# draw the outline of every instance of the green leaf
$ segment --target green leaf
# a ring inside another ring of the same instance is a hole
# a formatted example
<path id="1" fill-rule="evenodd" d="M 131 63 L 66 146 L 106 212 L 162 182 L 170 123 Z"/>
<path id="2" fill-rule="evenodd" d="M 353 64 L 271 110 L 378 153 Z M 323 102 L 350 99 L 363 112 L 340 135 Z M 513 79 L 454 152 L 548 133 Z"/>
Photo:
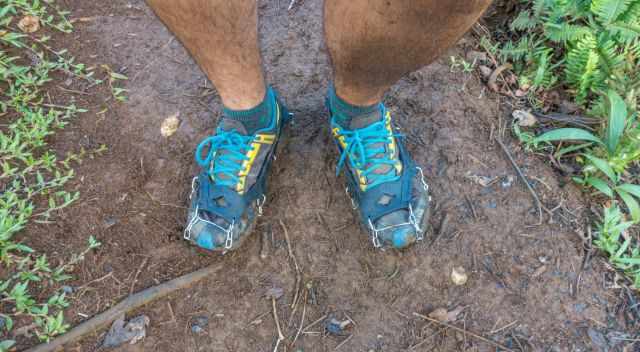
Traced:
<path id="1" fill-rule="evenodd" d="M 589 160 L 592 164 L 595 167 L 604 173 L 614 184 L 618 182 L 618 178 L 616 174 L 607 161 L 588 154 L 583 154 L 583 156 Z"/>
<path id="2" fill-rule="evenodd" d="M 595 177 L 588 177 L 585 181 L 587 184 L 592 186 L 602 193 L 603 193 L 609 197 L 609 198 L 613 198 L 614 196 L 613 190 L 611 188 L 605 181 L 599 178 Z"/>
<path id="3" fill-rule="evenodd" d="M 640 258 L 635 258 L 626 257 L 618 259 L 618 261 L 623 263 L 625 264 L 636 265 L 640 265 Z"/>
<path id="4" fill-rule="evenodd" d="M 632 1 L 628 0 L 592 0 L 591 5 L 591 10 L 598 18 L 601 21 L 605 24 L 609 24 L 615 20 L 628 8 Z"/>
<path id="5" fill-rule="evenodd" d="M 627 116 L 627 108 L 624 101 L 617 93 L 610 89 L 608 93 L 608 98 L 610 105 L 609 119 L 606 132 L 605 142 L 610 155 L 614 154 L 620 141 L 620 139 L 624 132 Z"/>
<path id="6" fill-rule="evenodd" d="M 601 144 L 604 144 L 602 140 L 588 131 L 582 129 L 574 128 L 560 128 L 545 133 L 539 136 L 534 139 L 534 143 L 544 142 L 559 141 L 582 140 L 594 142 Z"/>
<path id="7" fill-rule="evenodd" d="M 110 75 L 112 78 L 122 80 L 127 80 L 128 78 L 128 77 L 122 74 L 117 73 L 115 72 L 111 72 Z"/>
<path id="8" fill-rule="evenodd" d="M 13 340 L 4 340 L 0 342 L 0 352 L 4 352 L 9 351 L 10 348 L 15 345 L 15 341 Z"/>
<path id="9" fill-rule="evenodd" d="M 623 184 L 616 187 L 618 189 L 620 189 L 628 193 L 629 193 L 638 198 L 640 198 L 640 185 L 630 184 L 626 183 L 628 184 Z"/>
<path id="10" fill-rule="evenodd" d="M 624 201 L 628 208 L 631 216 L 634 222 L 636 222 L 640 221 L 640 204 L 628 193 L 624 191 L 618 189 L 617 192 L 622 199 Z"/>

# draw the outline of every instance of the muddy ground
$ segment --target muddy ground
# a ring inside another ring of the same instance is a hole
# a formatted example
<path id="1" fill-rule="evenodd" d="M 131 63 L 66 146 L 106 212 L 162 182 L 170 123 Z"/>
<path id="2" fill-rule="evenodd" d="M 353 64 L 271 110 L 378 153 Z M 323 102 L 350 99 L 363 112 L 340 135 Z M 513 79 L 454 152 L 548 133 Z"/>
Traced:
<path id="1" fill-rule="evenodd" d="M 191 177 L 197 172 L 192 153 L 199 140 L 212 132 L 221 108 L 219 99 L 186 51 L 140 0 L 99 2 L 69 0 L 60 2 L 73 10 L 77 30 L 64 43 L 82 62 L 110 65 L 114 70 L 127 74 L 128 103 L 115 104 L 106 89 L 94 95 L 67 96 L 92 109 L 55 140 L 60 150 L 108 144 L 109 153 L 79 165 L 76 186 L 82 193 L 82 200 L 61 215 L 55 225 L 33 227 L 25 236 L 37 248 L 62 255 L 80 249 L 91 233 L 104 244 L 77 269 L 73 307 L 66 317 L 75 324 L 109 307 L 131 293 L 211 264 L 224 267 L 220 274 L 135 312 L 149 315 L 151 322 L 145 340 L 119 349 L 123 351 L 272 351 L 277 336 L 265 290 L 276 286 L 285 290 L 277 309 L 290 342 L 300 326 L 302 307 L 290 314 L 296 275 L 288 256 L 280 219 L 286 226 L 308 290 L 304 326 L 325 315 L 356 322 L 341 337 L 325 333 L 322 322 L 302 333 L 290 351 L 331 351 L 346 339 L 340 351 L 404 351 L 419 343 L 417 351 L 496 351 L 495 347 L 470 336 L 439 327 L 412 315 L 429 313 L 436 308 L 464 308 L 454 324 L 518 350 L 545 351 L 640 350 L 637 344 L 619 339 L 639 327 L 627 324 L 624 311 L 625 291 L 609 288 L 609 275 L 600 260 L 592 260 L 582 271 L 583 245 L 575 229 L 583 228 L 584 200 L 576 189 L 537 156 L 524 153 L 506 131 L 506 144 L 548 208 L 555 209 L 552 220 L 546 212 L 543 225 L 533 226 L 538 218 L 534 202 L 493 137 L 498 136 L 509 122 L 510 105 L 488 91 L 478 76 L 450 71 L 448 56 L 398 82 L 385 99 L 408 138 L 408 147 L 425 171 L 436 203 L 428 239 L 407 251 L 376 252 L 359 226 L 344 191 L 344 178 L 335 176 L 336 153 L 331 142 L 323 100 L 331 72 L 323 45 L 319 1 L 304 1 L 288 13 L 288 1 L 260 1 L 262 43 L 268 77 L 296 116 L 295 124 L 288 128 L 269 183 L 268 203 L 257 230 L 240 251 L 222 256 L 201 254 L 182 239 Z M 177 112 L 182 122 L 176 134 L 166 139 L 159 134 L 161 121 Z M 100 331 L 68 349 L 72 351 L 96 351 L 105 333 Z M 455 286 L 448 276 L 455 265 L 465 267 L 470 276 L 466 285 Z M 450 51 L 450 55 L 466 55 L 474 40 L 467 38 Z M 495 178 L 495 182 L 483 187 L 475 176 Z M 36 341 L 21 339 L 22 348 Z M 266 259 L 259 255 L 263 245 Z"/>

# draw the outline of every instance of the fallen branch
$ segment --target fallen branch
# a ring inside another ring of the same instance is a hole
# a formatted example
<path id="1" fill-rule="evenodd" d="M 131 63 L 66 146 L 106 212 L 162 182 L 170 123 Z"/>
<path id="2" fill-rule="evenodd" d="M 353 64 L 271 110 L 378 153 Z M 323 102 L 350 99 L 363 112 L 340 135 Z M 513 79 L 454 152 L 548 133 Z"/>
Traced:
<path id="1" fill-rule="evenodd" d="M 418 313 L 414 311 L 413 315 L 420 318 L 440 325 L 457 331 L 466 335 L 468 335 L 496 347 L 508 352 L 515 352 L 515 351 L 501 344 L 489 339 L 482 336 L 461 328 L 440 321 Z"/>
<path id="2" fill-rule="evenodd" d="M 214 275 L 225 266 L 222 265 L 212 265 L 163 283 L 159 285 L 148 288 L 129 296 L 118 304 L 103 312 L 80 324 L 65 334 L 58 337 L 48 343 L 38 345 L 25 352 L 49 352 L 56 351 L 65 345 L 76 341 L 88 334 L 106 327 L 110 324 L 118 317 L 130 311 L 140 307 L 155 300 L 170 294 L 178 290 L 186 288 L 206 278 Z"/>

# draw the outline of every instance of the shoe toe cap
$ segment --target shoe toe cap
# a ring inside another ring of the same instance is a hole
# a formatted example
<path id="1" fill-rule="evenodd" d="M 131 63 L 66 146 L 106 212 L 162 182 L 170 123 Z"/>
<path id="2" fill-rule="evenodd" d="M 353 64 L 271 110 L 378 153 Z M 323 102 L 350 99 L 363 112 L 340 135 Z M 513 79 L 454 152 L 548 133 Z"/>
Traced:
<path id="1" fill-rule="evenodd" d="M 394 248 L 400 249 L 408 247 L 416 241 L 416 236 L 415 229 L 411 226 L 402 226 L 392 230 L 391 237 L 391 243 Z"/>

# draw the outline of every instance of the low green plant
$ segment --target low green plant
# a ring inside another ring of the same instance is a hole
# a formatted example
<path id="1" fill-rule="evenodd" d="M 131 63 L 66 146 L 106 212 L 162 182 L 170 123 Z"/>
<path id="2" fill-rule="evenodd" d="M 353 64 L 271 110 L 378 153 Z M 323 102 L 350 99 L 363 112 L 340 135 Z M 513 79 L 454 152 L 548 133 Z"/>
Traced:
<path id="1" fill-rule="evenodd" d="M 608 256 L 609 260 L 612 265 L 626 274 L 631 278 L 635 287 L 640 287 L 640 248 L 637 243 L 633 245 L 633 238 L 629 234 L 629 230 L 632 226 L 634 222 L 626 221 L 623 213 L 615 202 L 610 205 L 604 207 L 604 213 L 602 222 L 598 224 L 595 236 L 594 244 Z"/>
<path id="2" fill-rule="evenodd" d="M 579 145 L 572 145 L 560 149 L 555 153 L 558 158 L 567 153 L 581 151 L 580 158 L 584 163 L 580 176 L 573 178 L 579 183 L 592 187 L 610 198 L 620 197 L 626 205 L 634 221 L 640 221 L 640 206 L 638 202 L 640 198 L 640 186 L 624 181 L 624 173 L 632 162 L 637 161 L 640 157 L 640 128 L 637 123 L 637 113 L 629 113 L 626 104 L 616 92 L 609 90 L 607 102 L 609 109 L 608 117 L 602 127 L 601 137 L 585 129 L 575 128 L 557 128 L 527 141 L 535 146 L 544 143 L 563 141 L 580 141 Z"/>
<path id="3" fill-rule="evenodd" d="M 3 120 L 0 130 L 0 241 L 0 266 L 3 276 L 0 280 L 0 352 L 9 350 L 15 342 L 8 338 L 16 325 L 29 326 L 39 339 L 45 341 L 67 330 L 68 325 L 64 320 L 64 311 L 69 305 L 62 283 L 71 278 L 68 272 L 90 252 L 101 244 L 91 236 L 85 250 L 65 260 L 59 258 L 49 259 L 46 254 L 38 253 L 18 236 L 30 222 L 50 223 L 55 221 L 55 215 L 78 199 L 78 192 L 68 191 L 65 187 L 75 174 L 72 166 L 86 156 L 92 156 L 106 150 L 105 146 L 90 151 L 68 152 L 63 160 L 49 144 L 50 137 L 69 124 L 72 119 L 86 111 L 71 103 L 55 103 L 48 89 L 58 79 L 73 79 L 85 81 L 91 86 L 101 84 L 102 80 L 94 78 L 94 70 L 78 62 L 64 50 L 57 50 L 48 45 L 51 31 L 67 33 L 73 29 L 66 17 L 68 13 L 58 9 L 53 0 L 0 0 L 0 116 Z M 22 30 L 19 22 L 27 17 L 35 26 L 33 30 Z"/>
<path id="4" fill-rule="evenodd" d="M 581 167 L 572 177 L 576 182 L 592 189 L 608 198 L 607 204 L 615 204 L 605 209 L 605 223 L 598 232 L 596 245 L 609 255 L 614 266 L 630 274 L 639 289 L 637 266 L 633 270 L 626 266 L 638 260 L 638 250 L 631 237 L 623 243 L 612 222 L 629 231 L 635 231 L 633 225 L 640 222 L 640 188 L 637 176 L 631 171 L 640 167 L 640 128 L 638 120 L 638 97 L 640 90 L 640 0 L 534 0 L 522 2 L 521 10 L 510 24 L 509 40 L 498 42 L 486 37 L 481 38 L 480 45 L 498 61 L 511 63 L 516 76 L 519 92 L 524 92 L 533 109 L 550 108 L 545 99 L 550 91 L 555 90 L 577 107 L 578 113 L 601 119 L 601 124 L 592 130 L 587 128 L 555 128 L 538 135 L 530 129 L 522 128 L 515 121 L 513 126 L 516 137 L 530 150 L 550 149 L 555 159 L 570 158 Z M 630 219 L 626 222 L 623 209 L 618 206 L 618 200 L 624 204 Z M 631 262 L 619 261 L 623 253 Z"/>
<path id="5" fill-rule="evenodd" d="M 625 98 L 635 111 L 637 104 L 637 96 L 640 89 L 640 72 L 637 68 L 640 64 L 640 0 L 534 0 L 524 1 L 525 7 L 510 24 L 511 35 L 516 37 L 507 41 L 501 46 L 493 46 L 486 39 L 483 46 L 488 50 L 492 51 L 504 62 L 511 62 L 518 77 L 519 85 L 535 97 L 542 91 L 560 86 L 568 89 L 578 105 L 590 109 L 593 115 L 604 115 L 602 95 L 612 89 Z"/>
<path id="6" fill-rule="evenodd" d="M 464 73 L 470 73 L 474 70 L 476 65 L 476 61 L 474 59 L 474 61 L 470 63 L 463 58 L 454 56 L 450 56 L 450 71 L 453 72 L 460 71 Z"/>

